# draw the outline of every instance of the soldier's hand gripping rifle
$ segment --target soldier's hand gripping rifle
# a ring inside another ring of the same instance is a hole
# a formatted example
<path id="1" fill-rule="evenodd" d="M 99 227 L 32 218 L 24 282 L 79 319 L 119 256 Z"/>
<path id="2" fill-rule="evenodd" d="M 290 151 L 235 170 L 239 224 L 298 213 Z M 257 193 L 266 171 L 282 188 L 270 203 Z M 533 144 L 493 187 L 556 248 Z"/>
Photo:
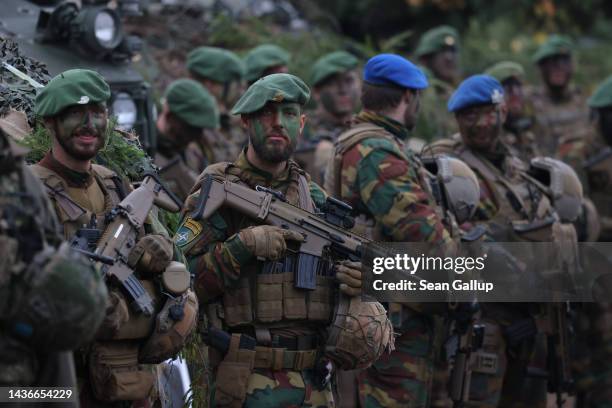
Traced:
<path id="1" fill-rule="evenodd" d="M 295 287 L 303 289 L 316 289 L 316 275 L 331 275 L 333 270 L 333 261 L 343 259 L 360 260 L 366 245 L 373 243 L 368 239 L 352 233 L 338 226 L 351 227 L 345 216 L 344 210 L 350 210 L 349 206 L 336 200 L 328 200 L 328 205 L 334 208 L 322 217 L 287 203 L 282 194 L 276 191 L 259 187 L 255 190 L 239 184 L 217 179 L 207 174 L 202 181 L 198 206 L 190 216 L 195 220 L 206 219 L 216 212 L 221 206 L 227 206 L 262 223 L 276 226 L 298 232 L 303 235 L 304 239 L 300 246 L 297 258 L 289 264 L 276 266 L 277 262 L 267 262 L 264 268 L 277 268 L 295 272 Z"/>
<path id="2" fill-rule="evenodd" d="M 136 244 L 137 236 L 154 204 L 170 212 L 179 212 L 181 204 L 162 184 L 155 174 L 147 173 L 139 186 L 121 201 L 107 216 L 107 226 L 97 245 L 94 255 L 101 260 L 111 259 L 112 263 L 102 261 L 101 270 L 106 279 L 120 287 L 132 302 L 131 306 L 138 312 L 150 316 L 154 311 L 153 301 L 139 280 L 134 276 L 134 272 L 127 264 L 129 254 Z"/>

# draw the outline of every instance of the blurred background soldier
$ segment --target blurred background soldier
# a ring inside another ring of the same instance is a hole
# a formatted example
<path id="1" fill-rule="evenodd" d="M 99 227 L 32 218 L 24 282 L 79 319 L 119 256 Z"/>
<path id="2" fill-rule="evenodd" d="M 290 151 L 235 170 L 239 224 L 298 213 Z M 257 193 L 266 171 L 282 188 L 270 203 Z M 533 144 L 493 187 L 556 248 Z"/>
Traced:
<path id="1" fill-rule="evenodd" d="M 244 90 L 242 86 L 245 70 L 243 61 L 233 52 L 225 49 L 212 47 L 200 47 L 191 51 L 187 57 L 187 68 L 192 78 L 202 84 L 215 98 L 220 113 L 220 127 L 217 133 L 210 129 L 204 129 L 204 139 L 200 144 L 205 156 L 206 161 L 202 168 L 210 164 L 222 161 L 233 161 L 247 142 L 247 136 L 240 123 L 239 119 L 228 113 L 229 109 L 237 100 Z"/>
<path id="2" fill-rule="evenodd" d="M 414 53 L 419 62 L 426 70 L 430 84 L 429 88 L 422 93 L 422 112 L 411 135 L 420 140 L 412 142 L 412 149 L 419 152 L 426 141 L 430 142 L 437 139 L 448 137 L 457 131 L 455 119 L 446 111 L 446 105 L 456 84 L 460 79 L 459 54 L 459 34 L 455 28 L 448 26 L 439 26 L 426 31 L 421 37 Z"/>
<path id="3" fill-rule="evenodd" d="M 313 88 L 313 98 L 318 106 L 315 112 L 309 113 L 303 136 L 299 143 L 294 158 L 308 172 L 316 183 L 322 184 L 325 170 L 328 162 L 332 156 L 333 144 L 341 132 L 347 129 L 350 125 L 350 120 L 358 107 L 361 88 L 361 80 L 357 71 L 358 61 L 356 57 L 344 51 L 336 51 L 322 57 L 312 66 L 311 81 Z"/>
<path id="4" fill-rule="evenodd" d="M 472 221 L 485 223 L 491 239 L 498 242 L 556 242 L 568 259 L 576 254 L 576 234 L 571 223 L 578 217 L 582 200 L 582 190 L 579 180 L 570 167 L 558 161 L 541 158 L 531 164 L 538 169 L 533 169 L 512 154 L 500 139 L 507 112 L 502 85 L 490 75 L 474 75 L 463 81 L 449 100 L 448 110 L 455 114 L 460 132 L 452 138 L 435 142 L 426 152 L 456 155 L 473 169 L 479 180 L 482 197 Z M 478 352 L 473 364 L 468 406 L 488 407 L 505 406 L 546 407 L 547 393 L 546 370 L 546 335 L 555 336 L 557 332 L 539 332 L 535 328 L 535 319 L 550 319 L 545 308 L 534 308 L 529 304 L 486 303 L 481 305 L 484 330 L 483 349 Z M 558 352 L 567 368 L 569 353 L 567 347 Z M 565 191 L 552 191 L 552 180 L 564 180 L 556 183 L 565 186 Z M 572 204 L 569 208 L 561 206 L 553 197 L 562 197 Z M 539 175 L 543 170 L 546 174 L 540 181 L 532 174 L 532 170 Z M 548 371 L 552 386 L 557 373 Z M 575 267 L 576 257 L 566 263 Z M 531 254 L 535 260 L 543 254 Z M 534 330 L 525 330 L 530 325 Z M 569 330 L 565 324 L 562 330 Z M 535 267 L 532 273 L 539 271 Z"/>
<path id="5" fill-rule="evenodd" d="M 86 407 L 120 407 L 153 403 L 159 399 L 157 364 L 176 355 L 195 326 L 198 301 L 190 290 L 189 275 L 184 265 L 174 261 L 174 248 L 164 229 L 150 233 L 155 225 L 148 220 L 143 226 L 122 224 L 114 236 L 129 228 L 139 228 L 138 237 L 125 261 L 133 276 L 152 299 L 153 309 L 150 314 L 135 311 L 130 298 L 117 285 L 109 283 L 108 307 L 101 328 L 95 335 L 95 340 L 78 354 L 76 361 L 81 403 Z M 115 208 L 131 190 L 131 186 L 110 170 L 97 164 L 92 164 L 92 160 L 104 145 L 109 133 L 108 113 L 105 103 L 110 96 L 109 86 L 99 74 L 91 70 L 73 69 L 62 73 L 51 80 L 36 96 L 36 112 L 43 122 L 52 142 L 52 148 L 40 162 L 30 167 L 42 182 L 54 206 L 66 239 L 85 238 L 87 251 L 95 250 L 99 242 L 108 238 L 107 226 L 120 216 Z M 168 274 L 182 275 L 184 280 L 172 280 L 174 287 L 166 285 Z M 172 293 L 172 299 L 161 292 Z"/>
<path id="6" fill-rule="evenodd" d="M 289 52 L 276 45 L 270 44 L 262 44 L 249 51 L 244 58 L 245 71 L 245 78 L 249 85 L 250 85 L 260 78 L 273 73 L 288 73 L 288 65 L 291 57 Z"/>
<path id="7" fill-rule="evenodd" d="M 503 125 L 503 130 L 500 140 L 512 149 L 512 153 L 528 163 L 532 157 L 540 156 L 537 144 L 536 137 L 533 130 L 534 126 L 533 109 L 525 99 L 523 84 L 525 74 L 522 66 L 516 62 L 510 61 L 502 61 L 488 68 L 485 73 L 497 79 L 503 85 L 506 106 L 508 111 L 506 119 Z"/>
<path id="8" fill-rule="evenodd" d="M 608 242 L 612 240 L 612 129 L 612 76 L 599 85 L 587 102 L 594 116 L 593 127 L 598 136 L 595 143 L 588 143 L 584 140 L 574 139 L 559 146 L 560 158 L 578 166 L 583 178 L 585 192 L 594 204 L 599 214 L 601 228 L 600 241 Z M 576 386 L 578 394 L 577 407 L 585 408 L 606 407 L 612 400 L 612 374 L 609 369 L 612 358 L 612 328 L 609 317 L 612 312 L 610 302 L 605 298 L 604 301 L 582 304 L 577 316 L 576 344 L 574 366 L 576 374 Z M 605 270 L 610 266 L 597 264 L 596 259 L 584 259 L 586 267 L 590 267 L 594 270 Z"/>
<path id="9" fill-rule="evenodd" d="M 589 113 L 585 94 L 571 83 L 575 67 L 573 55 L 573 43 L 568 37 L 560 35 L 551 35 L 545 43 L 540 46 L 532 58 L 539 68 L 543 85 L 533 89 L 527 96 L 533 105 L 538 128 L 536 140 L 542 154 L 552 157 L 556 157 L 558 145 L 573 139 L 584 139 L 588 142 L 592 137 L 592 132 L 589 120 Z"/>
<path id="10" fill-rule="evenodd" d="M 22 112 L 12 111 L 10 118 L 0 118 L 0 347 L 0 386 L 73 387 L 73 392 L 77 392 L 74 361 L 71 351 L 90 341 L 103 320 L 108 293 L 100 274 L 90 262 L 62 242 L 58 222 L 40 183 L 26 166 L 23 160 L 26 150 L 15 143 L 9 135 L 20 140 L 28 130 L 19 124 L 28 122 Z M 61 404 L 62 407 L 79 405 Z"/>
<path id="11" fill-rule="evenodd" d="M 179 79 L 170 84 L 165 93 L 163 108 L 157 121 L 157 127 L 159 134 L 158 151 L 154 158 L 155 162 L 160 168 L 160 174 L 168 188 L 182 200 L 186 198 L 191 188 L 208 162 L 209 158 L 206 154 L 212 148 L 206 144 L 207 139 L 202 138 L 204 129 L 217 130 L 219 123 L 218 109 L 214 98 L 201 84 L 191 79 Z"/>

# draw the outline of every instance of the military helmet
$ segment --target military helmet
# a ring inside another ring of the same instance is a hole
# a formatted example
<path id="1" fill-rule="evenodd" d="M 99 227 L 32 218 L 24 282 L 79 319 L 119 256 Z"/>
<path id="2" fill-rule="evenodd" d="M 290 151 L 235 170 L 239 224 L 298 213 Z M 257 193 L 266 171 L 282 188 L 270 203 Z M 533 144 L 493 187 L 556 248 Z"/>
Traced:
<path id="1" fill-rule="evenodd" d="M 440 205 L 447 209 L 454 215 L 457 222 L 461 224 L 469 220 L 473 215 L 477 208 L 480 198 L 480 186 L 476 176 L 469 166 L 459 159 L 444 155 L 440 155 L 423 161 L 426 168 L 434 177 L 432 184 L 432 188 Z"/>
<path id="2" fill-rule="evenodd" d="M 13 325 L 14 332 L 20 337 L 33 342 L 40 351 L 56 351 L 74 349 L 90 340 L 96 332 L 104 317 L 108 292 L 100 274 L 91 263 L 70 248 L 69 244 L 64 242 L 56 251 L 49 249 L 38 254 L 26 272 L 31 289 L 25 294 L 22 310 Z"/>
<path id="3" fill-rule="evenodd" d="M 329 330 L 329 334 L 325 349 L 325 356 L 331 359 L 341 369 L 348 370 L 366 368 L 376 361 L 385 350 L 392 351 L 394 347 L 393 326 L 387 317 L 386 310 L 379 302 L 363 302 L 359 296 L 353 297 L 341 295 L 336 310 L 333 322 Z"/>
<path id="4" fill-rule="evenodd" d="M 562 161 L 546 157 L 536 157 L 530 161 L 529 173 L 538 181 L 548 188 L 554 208 L 563 222 L 574 222 L 580 213 L 583 200 L 583 190 L 582 185 L 575 171 L 568 165 Z"/>

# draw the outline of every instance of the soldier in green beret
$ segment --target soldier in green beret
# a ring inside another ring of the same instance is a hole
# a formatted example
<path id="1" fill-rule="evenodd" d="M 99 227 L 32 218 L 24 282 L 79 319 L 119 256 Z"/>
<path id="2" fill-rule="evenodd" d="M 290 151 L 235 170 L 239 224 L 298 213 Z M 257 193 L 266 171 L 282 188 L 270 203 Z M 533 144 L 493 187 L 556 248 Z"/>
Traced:
<path id="1" fill-rule="evenodd" d="M 91 162 L 105 144 L 110 133 L 106 103 L 110 96 L 110 88 L 100 74 L 90 70 L 74 69 L 63 72 L 51 80 L 36 97 L 35 110 L 51 137 L 52 147 L 42 160 L 30 167 L 43 184 L 59 220 L 65 240 L 70 240 L 76 236 L 86 238 L 88 250 L 94 249 L 113 218 L 110 214 L 132 188 L 128 181 L 120 178 L 116 173 L 105 167 Z M 158 319 L 165 324 L 174 325 L 156 312 L 149 316 L 136 314 L 129 305 L 133 302 L 117 284 L 107 281 L 108 295 L 106 314 L 98 332 L 93 336 L 94 340 L 80 351 L 76 357 L 76 369 L 81 406 L 113 408 L 131 406 L 148 406 L 158 401 L 157 365 L 146 366 L 139 363 L 159 364 L 175 355 L 173 344 L 159 342 L 154 357 L 148 357 L 141 347 L 158 340 L 158 330 L 151 331 Z M 154 221 L 147 219 L 136 239 L 128 261 L 131 276 L 143 285 L 160 308 L 170 299 L 153 279 L 160 276 L 176 255 L 172 242 L 165 231 L 155 229 Z M 185 330 L 186 337 L 191 330 Z"/>
<path id="2" fill-rule="evenodd" d="M 187 68 L 192 79 L 197 81 L 201 84 L 213 95 L 216 100 L 219 111 L 219 122 L 220 126 L 218 130 L 205 129 L 202 138 L 197 142 L 189 146 L 190 155 L 196 158 L 203 164 L 202 169 L 207 165 L 221 161 L 233 161 L 247 142 L 247 136 L 241 126 L 239 118 L 229 114 L 229 107 L 234 104 L 243 91 L 243 79 L 245 72 L 244 63 L 234 52 L 225 49 L 205 46 L 192 50 L 187 56 Z M 203 158 L 200 153 L 204 153 Z"/>
<path id="3" fill-rule="evenodd" d="M 306 169 L 316 183 L 322 184 L 326 166 L 331 157 L 334 143 L 340 133 L 348 128 L 352 115 L 358 109 L 361 89 L 361 79 L 357 71 L 358 61 L 356 57 L 345 51 L 337 51 L 325 55 L 315 62 L 312 68 L 311 81 L 313 88 L 313 98 L 317 105 L 317 110 L 308 116 L 308 120 L 304 132 L 304 136 L 298 145 L 295 158 L 302 167 Z"/>
<path id="4" fill-rule="evenodd" d="M 209 325 L 231 334 L 233 338 L 225 355 L 213 347 L 209 347 L 213 376 L 213 406 L 278 407 L 298 406 L 319 407 L 333 406 L 333 398 L 329 384 L 330 366 L 319 354 L 324 331 L 334 308 L 329 297 L 324 300 L 313 294 L 305 298 L 304 290 L 294 287 L 293 272 L 269 274 L 260 260 L 279 260 L 284 257 L 287 246 L 304 238 L 294 231 L 267 225 L 261 225 L 230 206 L 224 205 L 206 220 L 195 220 L 189 216 L 198 204 L 201 192 L 198 188 L 186 201 L 183 219 L 174 241 L 184 252 L 196 277 L 195 286 L 201 303 L 208 312 Z M 299 77 L 280 73 L 263 77 L 250 86 L 234 107 L 232 113 L 239 115 L 249 135 L 249 143 L 234 163 L 220 163 L 207 167 L 202 175 L 211 175 L 254 188 L 260 186 L 280 191 L 288 202 L 311 212 L 325 202 L 326 195 L 291 158 L 305 123 L 303 108 L 310 96 L 310 90 Z M 339 290 L 351 289 L 361 278 L 361 272 L 353 266 L 339 266 L 338 280 L 346 285 Z M 323 279 L 320 290 L 337 290 L 335 280 Z M 255 341 L 257 345 L 256 352 L 242 351 L 238 344 Z M 354 282 L 342 280 L 346 272 L 356 277 Z M 313 309 L 315 298 L 318 305 Z"/>
<path id="5" fill-rule="evenodd" d="M 412 134 L 412 140 L 407 144 L 412 150 L 419 151 L 425 143 L 450 136 L 458 131 L 455 120 L 445 107 L 460 77 L 459 62 L 459 33 L 452 27 L 443 25 L 428 30 L 422 35 L 414 52 L 415 57 L 425 69 L 430 85 L 428 89 L 424 91 L 421 100 L 421 114 Z"/>
<path id="6" fill-rule="evenodd" d="M 289 52 L 278 46 L 271 44 L 262 44 L 249 51 L 244 58 L 245 70 L 246 68 L 245 78 L 250 85 L 262 77 L 274 73 L 288 73 L 288 65 L 291 57 Z"/>
<path id="7" fill-rule="evenodd" d="M 200 173 L 206 165 L 216 162 L 215 158 L 206 154 L 213 152 L 203 134 L 204 129 L 215 131 L 219 126 L 219 115 L 215 99 L 200 83 L 191 79 L 179 79 L 170 84 L 165 93 L 163 106 L 157 121 L 158 139 L 158 151 L 155 156 L 155 162 L 160 168 L 160 175 L 167 185 L 181 200 L 185 199 Z"/>
<path id="8" fill-rule="evenodd" d="M 493 65 L 484 72 L 495 78 L 501 83 L 504 88 L 504 94 L 508 112 L 500 139 L 511 148 L 513 153 L 518 156 L 524 161 L 528 162 L 534 157 L 540 156 L 534 131 L 535 125 L 535 119 L 533 116 L 533 108 L 525 98 L 523 83 L 525 74 L 524 69 L 519 63 L 511 61 L 503 61 Z"/>
<path id="9" fill-rule="evenodd" d="M 568 37 L 554 34 L 550 36 L 547 41 L 540 46 L 532 58 L 539 68 L 543 84 L 535 88 L 528 93 L 528 98 L 533 104 L 535 110 L 537 123 L 540 129 L 537 136 L 537 140 L 541 153 L 548 156 L 558 156 L 558 146 L 573 139 L 583 139 L 588 143 L 594 137 L 589 121 L 589 111 L 586 102 L 586 95 L 571 83 L 574 70 L 574 44 Z"/>

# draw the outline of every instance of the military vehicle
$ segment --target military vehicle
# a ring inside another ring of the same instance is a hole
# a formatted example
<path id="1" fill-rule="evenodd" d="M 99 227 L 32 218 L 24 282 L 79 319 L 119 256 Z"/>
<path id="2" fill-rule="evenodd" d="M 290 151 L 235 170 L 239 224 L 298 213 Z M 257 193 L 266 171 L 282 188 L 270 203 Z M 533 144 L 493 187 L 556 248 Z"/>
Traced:
<path id="1" fill-rule="evenodd" d="M 122 29 L 121 17 L 140 13 L 141 0 L 116 0 L 111 3 L 115 7 L 110 9 L 108 0 L 82 0 L 78 1 L 50 0 L 2 0 L 0 16 L 0 42 L 2 37 L 11 39 L 18 43 L 21 54 L 45 63 L 52 76 L 70 68 L 86 68 L 98 71 L 110 85 L 112 92 L 109 108 L 112 114 L 116 116 L 118 126 L 125 130 L 134 129 L 139 136 L 143 147 L 152 154 L 156 146 L 156 112 L 149 85 L 145 82 L 143 77 L 131 66 L 132 57 L 141 49 L 142 43 L 139 37 L 127 35 Z"/>

